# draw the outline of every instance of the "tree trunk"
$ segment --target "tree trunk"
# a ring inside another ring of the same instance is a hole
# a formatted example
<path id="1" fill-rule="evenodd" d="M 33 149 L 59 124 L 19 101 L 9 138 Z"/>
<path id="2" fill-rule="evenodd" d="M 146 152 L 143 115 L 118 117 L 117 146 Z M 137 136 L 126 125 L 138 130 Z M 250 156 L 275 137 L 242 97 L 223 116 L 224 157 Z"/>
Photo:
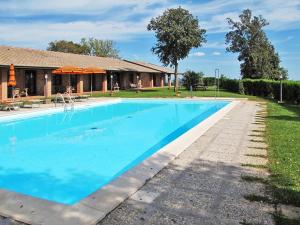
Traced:
<path id="1" fill-rule="evenodd" d="M 177 78 L 178 74 L 178 63 L 177 61 L 175 65 L 175 69 L 174 78 L 175 76 L 174 85 L 174 92 L 177 92 L 178 88 L 178 76 Z"/>

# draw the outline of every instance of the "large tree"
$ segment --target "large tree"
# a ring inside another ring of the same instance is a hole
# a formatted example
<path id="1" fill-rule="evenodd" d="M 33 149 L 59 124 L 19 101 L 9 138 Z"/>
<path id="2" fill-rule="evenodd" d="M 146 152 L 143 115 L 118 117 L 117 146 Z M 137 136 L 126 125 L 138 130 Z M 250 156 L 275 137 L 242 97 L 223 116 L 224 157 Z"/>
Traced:
<path id="1" fill-rule="evenodd" d="M 81 41 L 81 45 L 84 50 L 84 54 L 102 57 L 106 57 L 119 58 L 119 52 L 116 47 L 116 43 L 114 41 L 110 40 L 101 40 L 93 38 L 88 38 L 90 39 L 83 38 Z"/>
<path id="2" fill-rule="evenodd" d="M 281 75 L 285 79 L 287 79 L 287 72 L 284 68 L 280 67 L 280 60 L 279 56 L 276 52 L 274 47 L 268 39 L 266 34 L 263 29 L 263 28 L 269 24 L 262 16 L 253 16 L 251 10 L 247 9 L 239 16 L 240 20 L 239 21 L 235 21 L 229 18 L 227 19 L 230 26 L 231 31 L 226 34 L 226 43 L 228 46 L 226 50 L 229 52 L 239 53 L 238 59 L 241 63 L 241 74 L 243 78 L 255 78 L 278 79 Z"/>
<path id="3" fill-rule="evenodd" d="M 61 52 L 79 54 L 97 56 L 104 57 L 108 57 L 119 58 L 118 52 L 119 54 L 119 52 L 115 46 L 116 44 L 114 41 L 110 40 L 101 40 L 93 38 L 82 38 L 80 43 L 75 43 L 71 41 L 62 40 L 51 42 L 49 44 L 47 50 Z"/>
<path id="4" fill-rule="evenodd" d="M 206 32 L 205 30 L 200 28 L 198 18 L 195 17 L 187 10 L 180 7 L 179 8 L 171 9 L 166 10 L 163 14 L 151 20 L 147 28 L 150 31 L 154 31 L 157 41 L 156 45 L 152 49 L 153 53 L 157 54 L 161 62 L 166 66 L 171 66 L 175 68 L 175 80 L 174 91 L 177 91 L 178 83 L 177 74 L 178 76 L 178 62 L 188 56 L 191 49 L 201 47 L 202 43 L 206 42 L 205 34 Z"/>
<path id="5" fill-rule="evenodd" d="M 73 42 L 71 41 L 61 40 L 57 40 L 59 41 L 54 41 L 49 43 L 47 50 L 50 51 L 62 52 L 69 53 L 79 54 L 83 54 L 83 49 L 81 45 Z"/>

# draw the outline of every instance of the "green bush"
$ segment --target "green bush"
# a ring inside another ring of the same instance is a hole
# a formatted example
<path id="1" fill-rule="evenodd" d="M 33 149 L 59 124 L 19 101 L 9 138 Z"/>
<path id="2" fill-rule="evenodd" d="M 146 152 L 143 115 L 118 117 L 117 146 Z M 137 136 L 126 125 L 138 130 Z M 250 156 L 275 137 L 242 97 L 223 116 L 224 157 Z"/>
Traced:
<path id="1" fill-rule="evenodd" d="M 230 79 L 226 78 L 221 80 L 223 81 L 220 83 L 220 87 L 227 90 L 234 92 L 239 93 L 239 88 L 240 90 L 239 84 L 239 80 L 235 79 Z"/>
<path id="2" fill-rule="evenodd" d="M 226 78 L 221 84 L 221 87 L 232 92 L 243 93 L 247 95 L 251 95 L 264 97 L 271 98 L 278 100 L 280 99 L 280 81 L 261 79 L 244 79 L 240 81 L 236 79 L 230 79 Z M 283 81 L 283 100 L 286 101 L 300 104 L 300 81 Z"/>
<path id="3" fill-rule="evenodd" d="M 204 77 L 203 80 L 205 86 L 214 86 L 215 84 L 215 77 Z"/>
<path id="4" fill-rule="evenodd" d="M 194 91 L 199 90 L 199 88 L 204 86 L 203 77 L 203 73 L 201 72 L 198 73 L 193 71 L 189 71 L 185 72 L 183 77 L 182 80 L 183 86 L 188 90 L 190 90 L 191 85 Z"/>

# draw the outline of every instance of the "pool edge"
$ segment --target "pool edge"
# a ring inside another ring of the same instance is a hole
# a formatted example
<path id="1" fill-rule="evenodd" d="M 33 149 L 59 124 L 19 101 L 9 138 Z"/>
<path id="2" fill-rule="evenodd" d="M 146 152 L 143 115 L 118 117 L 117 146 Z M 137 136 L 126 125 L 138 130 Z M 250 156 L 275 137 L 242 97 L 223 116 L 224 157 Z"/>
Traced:
<path id="1" fill-rule="evenodd" d="M 2 204 L 0 206 L 0 215 L 6 216 L 19 221 L 32 224 L 57 224 L 55 225 L 64 224 L 80 225 L 83 224 L 94 224 L 101 220 L 110 212 L 139 189 L 150 179 L 154 176 L 167 165 L 177 156 L 201 136 L 211 127 L 222 118 L 238 104 L 241 100 L 232 100 L 231 102 L 215 113 L 186 132 L 165 146 L 135 167 L 125 173 L 116 179 L 79 202 L 71 206 L 65 205 L 31 197 L 4 190 L 0 190 L 0 200 Z"/>

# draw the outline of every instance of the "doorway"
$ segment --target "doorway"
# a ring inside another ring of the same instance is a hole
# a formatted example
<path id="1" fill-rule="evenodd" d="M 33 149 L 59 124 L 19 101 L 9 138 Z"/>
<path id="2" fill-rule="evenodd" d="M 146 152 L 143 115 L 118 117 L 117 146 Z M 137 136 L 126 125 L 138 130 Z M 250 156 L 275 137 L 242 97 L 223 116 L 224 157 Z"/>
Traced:
<path id="1" fill-rule="evenodd" d="M 36 71 L 31 70 L 27 70 L 26 72 L 25 70 L 25 88 L 29 89 L 27 91 L 28 95 L 36 95 Z"/>
<path id="2" fill-rule="evenodd" d="M 73 93 L 77 93 L 77 75 L 72 74 L 71 76 L 70 74 L 70 86 L 72 87 L 72 91 Z"/>

